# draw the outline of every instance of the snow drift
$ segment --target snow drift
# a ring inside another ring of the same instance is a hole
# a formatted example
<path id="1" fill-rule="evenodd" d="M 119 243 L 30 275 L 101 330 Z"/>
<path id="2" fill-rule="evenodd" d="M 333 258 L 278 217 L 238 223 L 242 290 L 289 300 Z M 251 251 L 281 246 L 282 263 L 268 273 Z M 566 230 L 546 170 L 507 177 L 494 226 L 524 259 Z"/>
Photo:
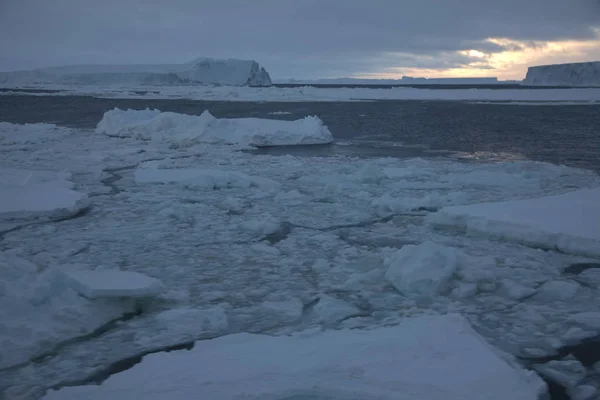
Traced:
<path id="1" fill-rule="evenodd" d="M 96 132 L 111 136 L 132 137 L 145 140 L 164 141 L 175 147 L 185 147 L 200 143 L 221 144 L 235 144 L 261 147 L 274 146 L 327 144 L 333 141 L 332 134 L 319 118 L 315 116 L 310 116 L 294 121 L 287 121 L 252 118 L 224 119 L 215 118 L 207 111 L 198 116 L 180 114 L 155 110 L 121 110 L 116 108 L 105 113 L 102 119 L 97 125 Z"/>
<path id="2" fill-rule="evenodd" d="M 552 86 L 569 86 L 590 87 L 588 86 L 600 87 L 600 61 L 596 62 L 574 63 L 537 66 L 529 67 L 526 77 L 522 84 L 529 85 Z"/>
<path id="3" fill-rule="evenodd" d="M 477 398 L 492 400 L 534 400 L 546 392 L 545 384 L 535 373 L 526 371 L 500 358 L 492 347 L 477 334 L 463 317 L 455 315 L 427 316 L 403 320 L 398 326 L 363 330 L 330 331 L 273 337 L 265 335 L 243 333 L 197 342 L 192 350 L 149 355 L 138 365 L 122 373 L 112 376 L 100 386 L 67 387 L 47 394 L 45 400 L 74 399 L 132 399 L 145 398 L 174 400 L 197 398 L 216 400 L 237 399 L 306 399 L 391 400 L 425 399 L 430 400 L 453 400 Z"/>
<path id="4" fill-rule="evenodd" d="M 271 86 L 271 79 L 267 71 L 254 60 L 239 60 L 235 59 L 221 60 L 206 58 L 200 58 L 184 64 L 146 65 L 81 65 L 53 67 L 24 71 L 4 72 L 0 74 L 0 83 L 7 85 L 40 84 L 110 85 L 171 85 L 212 84 L 242 86 Z"/>

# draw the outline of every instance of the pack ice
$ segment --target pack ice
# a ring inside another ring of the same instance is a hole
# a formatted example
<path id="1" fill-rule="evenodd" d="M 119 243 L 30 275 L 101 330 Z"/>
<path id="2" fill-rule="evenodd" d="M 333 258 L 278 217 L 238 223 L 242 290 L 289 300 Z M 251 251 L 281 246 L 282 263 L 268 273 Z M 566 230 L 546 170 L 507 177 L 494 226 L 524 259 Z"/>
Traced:
<path id="1" fill-rule="evenodd" d="M 461 315 L 452 314 L 441 316 L 428 316 L 405 319 L 398 326 L 363 330 L 328 331 L 316 333 L 299 333 L 292 336 L 271 336 L 243 333 L 197 342 L 192 350 L 149 355 L 139 364 L 131 369 L 111 377 L 100 386 L 69 387 L 47 393 L 45 400 L 75 399 L 88 400 L 110 398 L 114 400 L 146 398 L 171 400 L 199 398 L 215 400 L 242 399 L 287 399 L 297 398 L 363 400 L 415 400 L 460 400 L 477 398 L 491 400 L 534 400 L 545 393 L 545 385 L 535 373 L 526 371 L 499 357 L 495 350 L 482 339 Z"/>
<path id="2" fill-rule="evenodd" d="M 435 225 L 455 226 L 469 233 L 480 234 L 517 243 L 579 255 L 595 257 L 600 257 L 600 186 L 561 194 L 530 199 L 446 207 L 429 217 L 429 221 Z"/>
<path id="3" fill-rule="evenodd" d="M 199 116 L 187 115 L 155 110 L 121 110 L 116 108 L 105 113 L 102 119 L 97 125 L 96 132 L 111 136 L 132 137 L 140 139 L 165 142 L 176 147 L 185 147 L 200 143 L 221 144 L 233 144 L 262 147 L 273 146 L 326 144 L 333 142 L 333 136 L 329 130 L 317 116 L 309 116 L 299 120 L 291 121 L 274 120 L 253 118 L 219 119 L 212 116 L 209 111 L 205 111 Z"/>
<path id="4" fill-rule="evenodd" d="M 45 84 L 90 85 L 125 85 L 129 86 L 146 85 L 178 85 L 201 84 L 213 84 L 239 86 L 271 86 L 271 79 L 267 71 L 255 61 L 251 60 L 198 58 L 185 64 L 131 65 L 78 65 L 44 68 L 25 71 L 0 72 L 0 83 L 7 85 Z"/>

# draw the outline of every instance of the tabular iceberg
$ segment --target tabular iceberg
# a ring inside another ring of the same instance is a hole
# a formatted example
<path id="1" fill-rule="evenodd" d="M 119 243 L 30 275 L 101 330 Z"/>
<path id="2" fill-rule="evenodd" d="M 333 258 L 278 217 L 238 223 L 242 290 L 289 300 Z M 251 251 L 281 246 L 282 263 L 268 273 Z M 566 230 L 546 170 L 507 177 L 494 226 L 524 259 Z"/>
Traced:
<path id="1" fill-rule="evenodd" d="M 600 87 L 600 61 L 596 62 L 574 63 L 537 66 L 529 67 L 526 77 L 522 84 L 528 85 L 551 86 L 567 86 Z"/>
<path id="2" fill-rule="evenodd" d="M 155 65 L 148 64 L 130 65 L 79 65 L 43 68 L 34 70 L 5 72 L 0 73 L 0 84 L 9 85 L 40 84 L 110 85 L 177 85 L 212 84 L 242 86 L 271 86 L 271 79 L 267 71 L 254 60 L 239 60 L 235 59 L 221 60 L 206 58 L 199 58 L 188 63 Z"/>

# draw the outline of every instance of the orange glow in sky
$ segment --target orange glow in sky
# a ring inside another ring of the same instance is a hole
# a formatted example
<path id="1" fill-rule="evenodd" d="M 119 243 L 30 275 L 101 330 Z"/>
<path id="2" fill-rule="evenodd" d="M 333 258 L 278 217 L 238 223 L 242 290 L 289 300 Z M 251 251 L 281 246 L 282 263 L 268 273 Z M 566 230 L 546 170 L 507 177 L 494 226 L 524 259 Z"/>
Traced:
<path id="1" fill-rule="evenodd" d="M 442 78 L 455 77 L 497 77 L 502 80 L 520 80 L 524 78 L 529 66 L 538 65 L 568 63 L 573 62 L 600 61 L 600 30 L 596 30 L 597 39 L 586 41 L 529 42 L 524 42 L 501 38 L 490 38 L 486 41 L 514 49 L 495 53 L 485 53 L 479 50 L 467 49 L 457 53 L 471 58 L 472 62 L 459 68 L 441 69 L 406 68 L 398 67 L 390 68 L 380 73 L 361 74 L 358 78 L 399 79 L 404 75 L 415 77 Z"/>

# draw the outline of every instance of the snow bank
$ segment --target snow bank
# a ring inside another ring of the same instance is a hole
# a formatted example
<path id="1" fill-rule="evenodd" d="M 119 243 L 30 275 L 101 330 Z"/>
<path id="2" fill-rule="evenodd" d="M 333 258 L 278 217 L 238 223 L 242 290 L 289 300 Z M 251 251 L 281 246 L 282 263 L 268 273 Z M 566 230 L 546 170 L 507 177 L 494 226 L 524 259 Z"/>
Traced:
<path id="1" fill-rule="evenodd" d="M 95 271 L 71 271 L 66 274 L 68 285 L 84 296 L 91 299 L 96 298 L 131 297 L 142 297 L 153 296 L 161 293 L 164 289 L 162 282 L 155 278 L 150 277 L 140 273 L 130 271 L 110 270 L 99 270 Z"/>
<path id="2" fill-rule="evenodd" d="M 600 62 L 584 62 L 582 63 L 576 63 L 560 64 L 537 66 L 529 67 L 523 84 L 528 85 L 555 86 L 569 86 L 573 87 L 582 86 L 600 86 Z"/>
<path id="3" fill-rule="evenodd" d="M 487 235 L 491 237 L 562 252 L 593 257 L 600 257 L 600 187 L 575 191 L 559 195 L 536 198 L 532 199 L 447 207 L 428 217 L 429 222 L 443 226 L 454 226 L 471 233 Z"/>
<path id="4" fill-rule="evenodd" d="M 114 136 L 133 137 L 146 140 L 164 141 L 176 147 L 187 146 L 199 143 L 224 144 L 234 144 L 254 146 L 274 146 L 327 144 L 333 141 L 332 134 L 319 118 L 315 116 L 310 116 L 300 120 L 290 121 L 274 120 L 251 118 L 227 119 L 218 119 L 214 117 L 207 111 L 198 116 L 180 114 L 155 110 L 121 110 L 116 108 L 105 113 L 102 119 L 97 125 L 96 132 Z"/>
<path id="5" fill-rule="evenodd" d="M 268 72 L 255 61 L 230 59 L 226 60 L 219 60 L 207 58 L 200 58 L 186 64 L 149 65 L 80 65 L 44 68 L 26 71 L 0 72 L 0 83 L 5 85 L 50 84 L 96 85 L 172 85 L 213 84 L 243 86 L 271 86 L 271 80 Z"/>
<path id="6" fill-rule="evenodd" d="M 146 398 L 171 400 L 197 398 L 216 400 L 239 398 L 255 399 L 318 398 L 358 400 L 379 399 L 401 399 L 453 400 L 479 398 L 490 400 L 533 400 L 545 392 L 545 385 L 537 375 L 508 364 L 472 329 L 464 318 L 458 315 L 447 315 L 405 319 L 399 326 L 365 331 L 355 330 L 331 331 L 313 334 L 275 337 L 243 333 L 197 342 L 193 350 L 147 355 L 142 362 L 131 369 L 111 377 L 100 386 L 69 387 L 47 393 L 45 400 L 72 399 L 123 399 Z"/>
<path id="7" fill-rule="evenodd" d="M 280 184 L 272 180 L 265 178 L 249 176 L 240 172 L 219 170 L 200 169 L 196 168 L 168 169 L 160 169 L 152 167 L 146 168 L 142 167 L 134 170 L 134 178 L 137 184 L 152 183 L 175 183 L 185 185 L 192 188 L 210 189 L 241 188 L 257 187 L 266 190 L 275 190 L 279 188 Z"/>
<path id="8" fill-rule="evenodd" d="M 24 215 L 31 216 L 43 215 L 54 212 L 75 213 L 82 207 L 81 201 L 86 199 L 86 195 L 72 189 L 74 185 L 70 180 L 71 174 L 62 172 L 6 169 L 0 171 L 0 218 L 5 219 L 20 218 Z"/>
<path id="9" fill-rule="evenodd" d="M 58 268 L 46 265 L 39 261 L 35 263 L 22 258 L 14 251 L 0 252 L 0 370 L 26 362 L 39 355 L 53 351 L 54 347 L 60 343 L 76 337 L 88 334 L 112 320 L 120 317 L 125 313 L 133 311 L 134 305 L 131 301 L 118 299 L 91 301 L 80 296 L 68 286 L 64 275 Z"/>

